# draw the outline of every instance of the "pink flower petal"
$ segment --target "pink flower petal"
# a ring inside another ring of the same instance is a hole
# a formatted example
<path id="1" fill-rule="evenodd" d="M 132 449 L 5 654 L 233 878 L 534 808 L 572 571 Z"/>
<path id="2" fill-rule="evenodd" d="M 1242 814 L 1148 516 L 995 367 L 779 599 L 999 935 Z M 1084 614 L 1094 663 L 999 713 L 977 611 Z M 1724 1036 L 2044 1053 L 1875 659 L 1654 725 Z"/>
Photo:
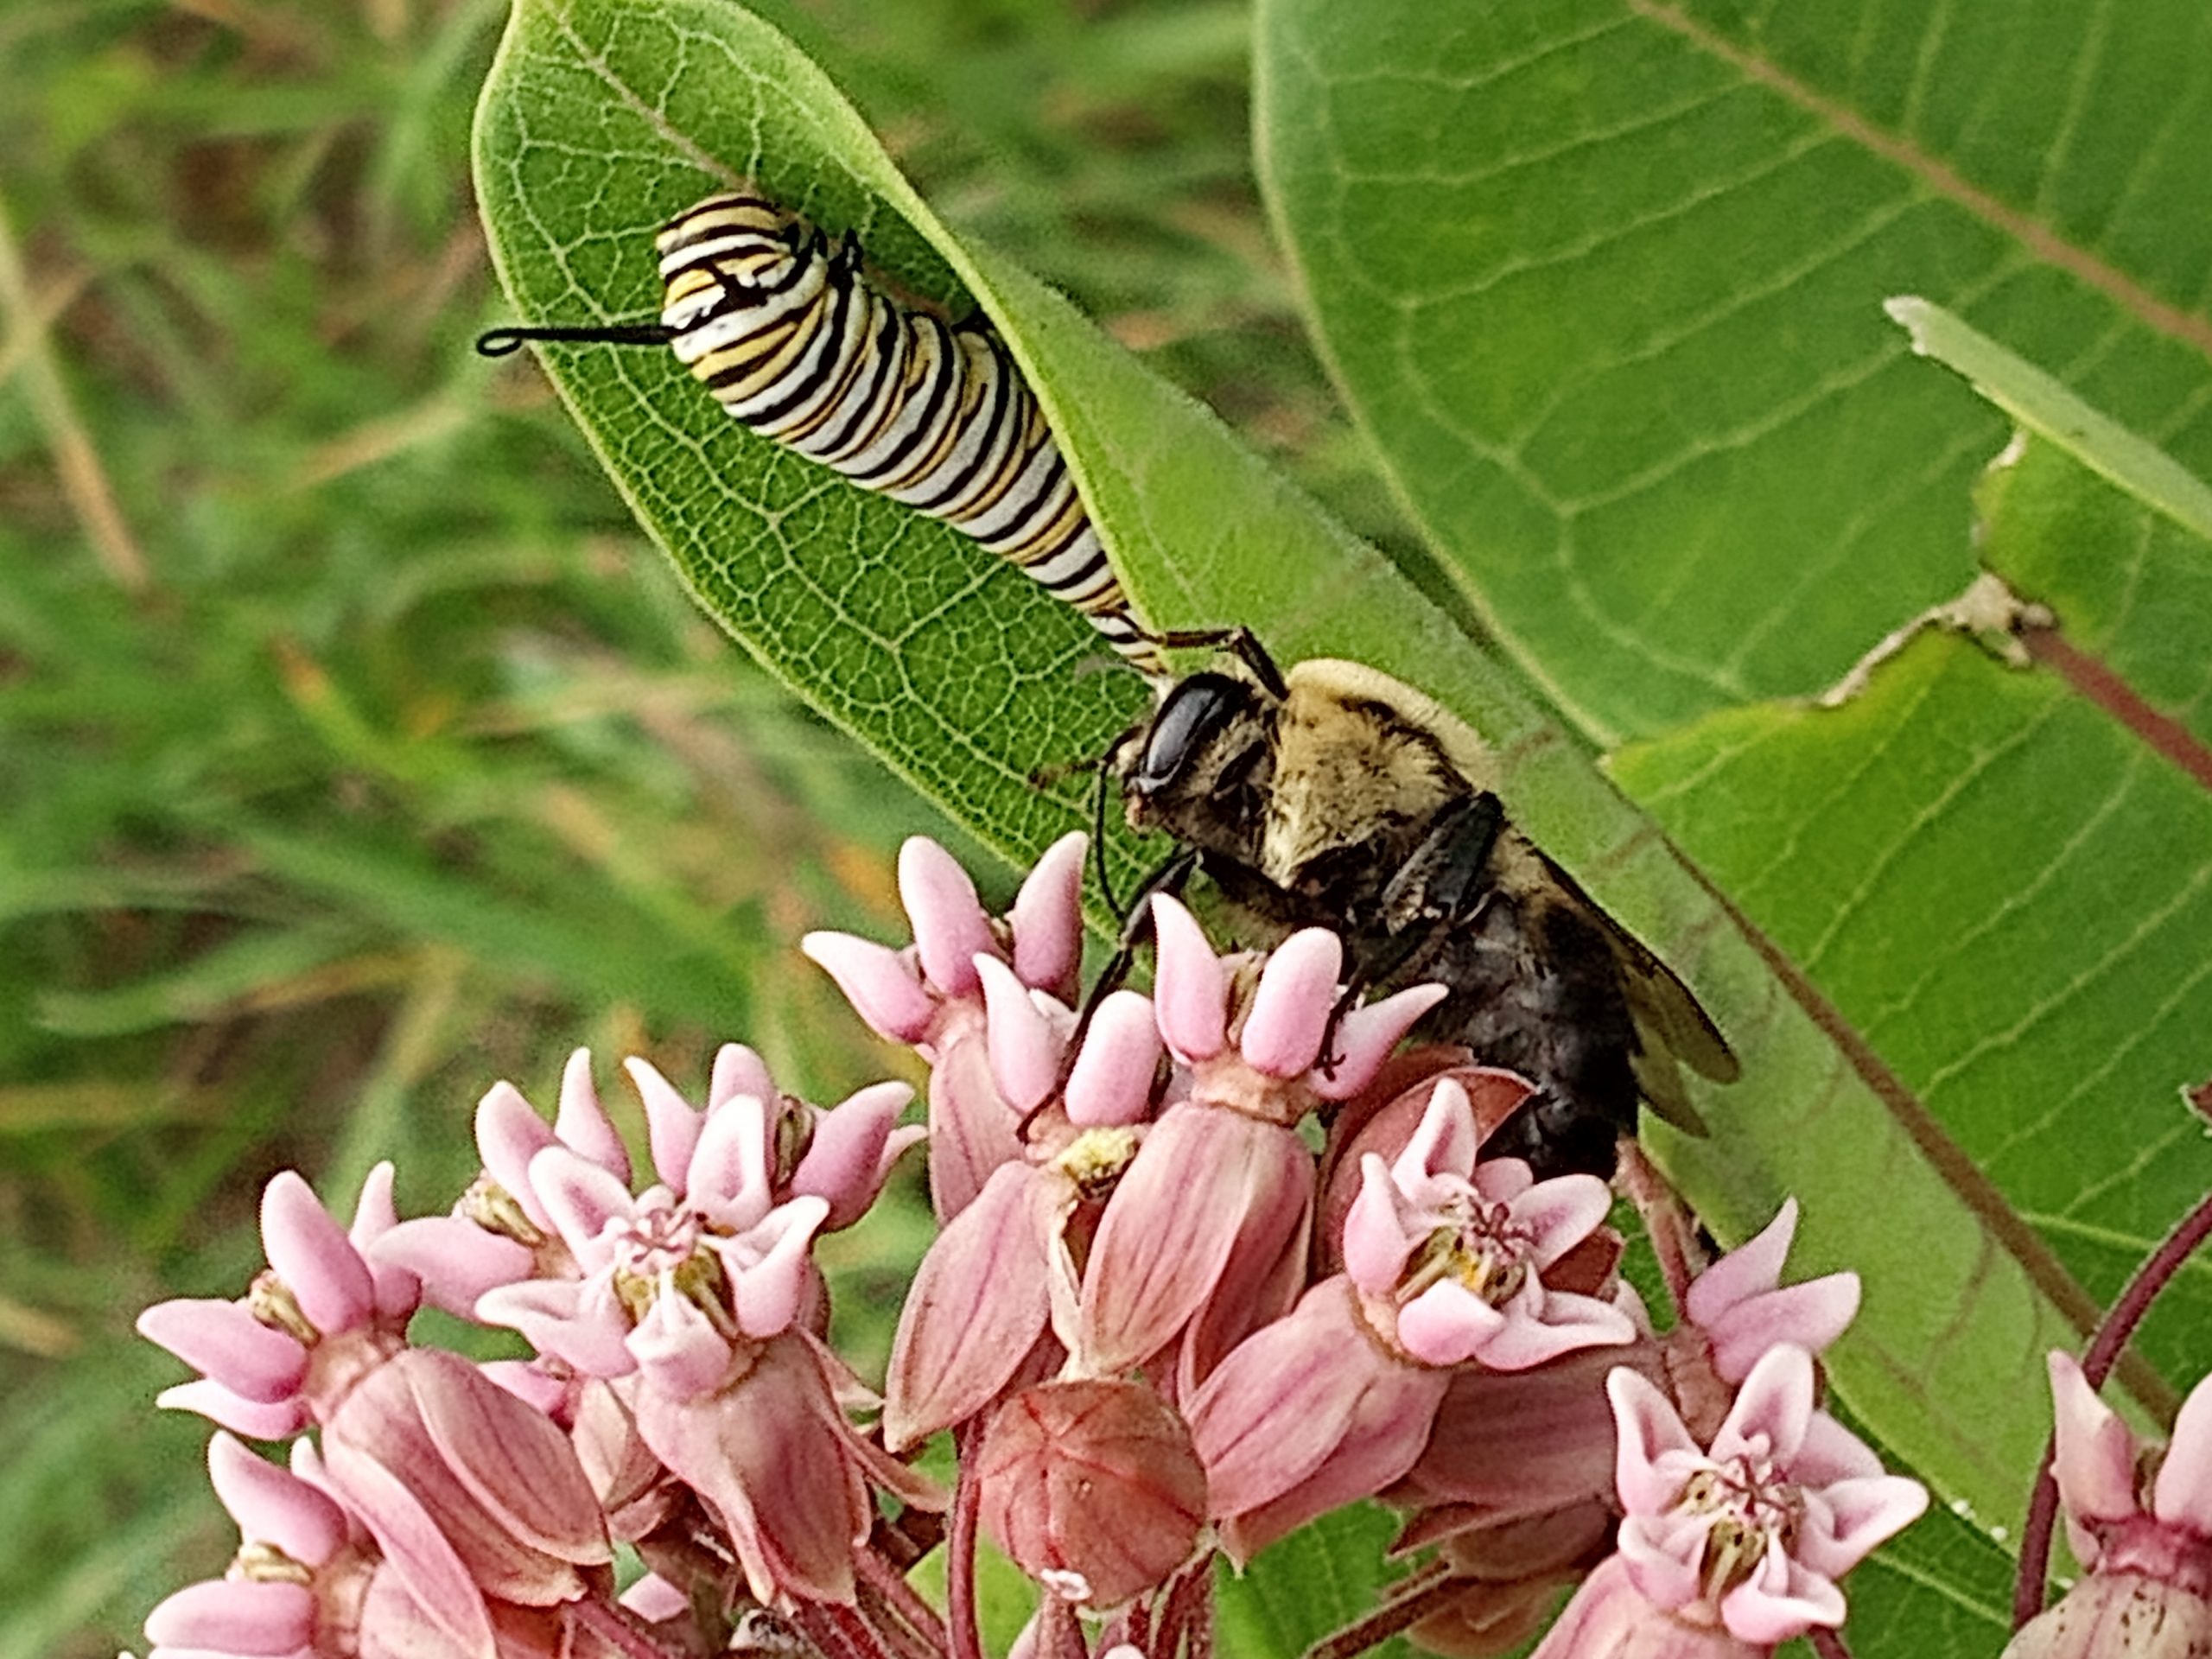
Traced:
<path id="1" fill-rule="evenodd" d="M 663 1622 L 690 1612 L 691 1606 L 690 1597 L 680 1586 L 650 1572 L 634 1582 L 619 1599 L 621 1605 L 630 1612 L 649 1622 Z"/>
<path id="2" fill-rule="evenodd" d="M 326 1465 L 328 1478 L 342 1494 L 346 1507 L 372 1533 L 386 1560 L 385 1572 L 397 1575 L 408 1596 L 450 1650 L 478 1659 L 494 1659 L 495 1643 L 483 1597 L 469 1571 L 430 1513 L 402 1481 L 372 1458 L 348 1453 L 341 1458 L 334 1446 Z"/>
<path id="3" fill-rule="evenodd" d="M 1403 1037 L 1428 1011 L 1449 995 L 1447 987 L 1424 983 L 1407 988 L 1372 1004 L 1351 1010 L 1337 1026 L 1333 1054 L 1322 1056 L 1309 1085 L 1322 1100 L 1345 1100 L 1368 1088 Z"/>
<path id="4" fill-rule="evenodd" d="M 582 1155 L 608 1170 L 626 1185 L 632 1177 L 627 1152 L 600 1100 L 592 1075 L 590 1052 L 580 1046 L 572 1052 L 565 1065 L 554 1126 L 556 1137 Z"/>
<path id="5" fill-rule="evenodd" d="M 372 1264 L 377 1270 L 397 1269 L 417 1281 L 430 1304 L 458 1317 L 474 1319 L 476 1303 L 490 1289 L 529 1277 L 536 1266 L 532 1251 L 517 1241 L 486 1230 L 474 1223 L 449 1216 L 418 1218 L 401 1223 L 377 1239 L 372 1249 Z"/>
<path id="6" fill-rule="evenodd" d="M 219 1433 L 211 1439 L 207 1457 L 211 1484 L 227 1512 L 238 1522 L 242 1538 L 274 1544 L 296 1562 L 317 1567 L 330 1560 L 346 1540 L 347 1523 L 341 1510 L 331 1499 L 281 1467 L 252 1452 L 228 1433 Z"/>
<path id="7" fill-rule="evenodd" d="M 144 1628 L 149 1642 L 161 1648 L 229 1656 L 284 1656 L 308 1649 L 314 1640 L 316 1605 L 315 1592 L 308 1586 L 273 1581 L 211 1580 L 190 1585 L 168 1597 L 149 1613 Z"/>
<path id="8" fill-rule="evenodd" d="M 1804 1350 L 1786 1344 L 1770 1350 L 1757 1363 L 1738 1389 L 1736 1402 L 1713 1439 L 1710 1452 L 1715 1462 L 1724 1462 L 1738 1455 L 1769 1456 L 1787 1467 L 1805 1438 L 1814 1409 L 1815 1382 L 1812 1358 Z"/>
<path id="9" fill-rule="evenodd" d="M 899 953 L 880 944 L 841 932 L 815 931 L 801 938 L 801 951 L 831 976 L 864 1022 L 880 1034 L 908 1045 L 920 1040 L 928 1033 L 938 1006 Z"/>
<path id="10" fill-rule="evenodd" d="M 367 1265 L 372 1277 L 377 1315 L 387 1319 L 402 1321 L 421 1306 L 423 1294 L 421 1279 L 415 1272 L 395 1262 L 383 1262 L 374 1255 L 375 1243 L 399 1225 L 394 1201 L 395 1167 L 389 1160 L 376 1164 L 365 1178 L 347 1236 Z"/>
<path id="11" fill-rule="evenodd" d="M 1467 1179 L 1475 1171 L 1479 1137 L 1467 1092 L 1455 1079 L 1440 1078 L 1415 1128 L 1391 1166 L 1399 1185 L 1409 1192 L 1426 1176 L 1448 1174 Z"/>
<path id="12" fill-rule="evenodd" d="M 1616 1487 L 1623 1509 L 1631 1516 L 1656 1516 L 1668 1510 L 1678 1494 L 1681 1476 L 1660 1465 L 1663 1459 L 1687 1456 L 1701 1459 L 1704 1452 L 1691 1436 L 1673 1404 L 1649 1379 L 1628 1367 L 1618 1367 L 1608 1373 L 1605 1387 L 1613 1408 L 1618 1436 L 1616 1456 Z"/>
<path id="13" fill-rule="evenodd" d="M 1336 1003 L 1343 949 L 1338 936 L 1326 929 L 1307 928 L 1291 935 L 1270 953 L 1243 1025 L 1238 1046 L 1244 1058 L 1262 1073 L 1281 1078 L 1295 1077 L 1312 1068 L 1319 1056 L 1324 1031 Z"/>
<path id="14" fill-rule="evenodd" d="M 983 994 L 986 1010 L 986 1039 L 993 1077 L 1003 1099 L 1016 1113 L 1027 1115 L 1047 1100 L 1058 1079 L 1063 1044 L 1043 1012 L 1032 1001 L 1029 988 L 995 955 L 978 954 L 971 964 Z"/>
<path id="15" fill-rule="evenodd" d="M 326 1336 L 340 1334 L 365 1324 L 375 1310 L 375 1289 L 372 1274 L 346 1233 L 331 1217 L 303 1179 L 289 1169 L 272 1177 L 263 1192 L 260 1230 L 269 1263 L 312 1325 Z"/>
<path id="16" fill-rule="evenodd" d="M 646 1117 L 648 1144 L 654 1169 L 663 1184 L 679 1198 L 687 1196 L 689 1172 L 707 1116 L 691 1105 L 662 1073 L 645 1061 L 632 1058 L 624 1066 L 640 1099 Z M 715 1072 L 719 1080 L 724 1069 L 719 1052 Z"/>
<path id="17" fill-rule="evenodd" d="M 1395 1287 L 1421 1232 L 1389 1169 L 1379 1155 L 1369 1152 L 1361 1158 L 1361 1188 L 1346 1213 L 1343 1230 L 1342 1255 L 1346 1274 L 1363 1290 L 1380 1296 Z"/>
<path id="18" fill-rule="evenodd" d="M 2152 1510 L 2159 1522 L 2194 1533 L 2199 1540 L 2212 1539 L 2212 1379 L 2200 1380 L 2187 1397 L 2177 1416 L 2171 1441 L 2154 1484 Z"/>
<path id="19" fill-rule="evenodd" d="M 301 1432 L 309 1423 L 304 1403 L 294 1396 L 275 1403 L 249 1401 L 212 1380 L 200 1379 L 161 1390 L 155 1402 L 161 1408 L 187 1411 L 205 1417 L 223 1428 L 249 1439 L 265 1440 L 284 1440 Z"/>
<path id="20" fill-rule="evenodd" d="M 912 1088 L 902 1083 L 888 1082 L 861 1089 L 836 1107 L 817 1117 L 809 1147 L 791 1175 L 790 1197 L 819 1196 L 830 1205 L 824 1232 L 852 1225 L 872 1205 L 899 1151 L 918 1141 L 925 1133 L 918 1125 L 900 1135 L 896 1150 L 891 1145 L 898 1116 L 912 1100 Z"/>
<path id="21" fill-rule="evenodd" d="M 1827 1484 L 1819 1489 L 1819 1497 L 1830 1513 L 1827 1534 L 1816 1541 L 1807 1534 L 1794 1552 L 1808 1567 L 1828 1579 L 1840 1578 L 1884 1541 L 1918 1519 L 1929 1505 L 1928 1491 L 1920 1482 L 1902 1477 L 1879 1475 Z"/>
<path id="22" fill-rule="evenodd" d="M 512 1085 L 503 1081 L 494 1084 L 480 1100 L 475 1115 L 474 1136 L 486 1173 L 501 1189 L 513 1198 L 537 1227 L 550 1232 L 554 1225 L 529 1183 L 529 1164 L 537 1153 L 557 1143 L 554 1132 Z"/>
<path id="23" fill-rule="evenodd" d="M 1745 1641 L 1760 1644 L 1777 1644 L 1797 1638 L 1815 1628 L 1835 1628 L 1843 1623 L 1846 1612 L 1845 1599 L 1832 1580 L 1803 1569 L 1784 1551 L 1770 1548 L 1750 1578 L 1721 1598 L 1722 1619 L 1730 1633 Z"/>
<path id="24" fill-rule="evenodd" d="M 1522 1370 L 1545 1364 L 1580 1349 L 1625 1344 L 1634 1339 L 1637 1327 L 1626 1315 L 1609 1301 L 1568 1293 L 1543 1292 L 1541 1316 L 1521 1318 L 1520 1299 L 1508 1307 L 1506 1325 L 1483 1345 L 1477 1357 L 1489 1369 L 1503 1371 Z"/>
<path id="25" fill-rule="evenodd" d="M 971 879 L 948 851 L 927 837 L 913 836 L 902 844 L 898 862 L 898 879 L 901 899 L 913 928 L 917 952 L 927 982 L 947 998 L 974 995 L 977 988 L 972 962 L 977 953 L 1001 954 Z"/>
<path id="26" fill-rule="evenodd" d="M 1532 1233 L 1531 1261 L 1537 1271 L 1547 1268 L 1589 1236 L 1610 1213 L 1612 1196 L 1607 1184 L 1591 1174 L 1568 1174 L 1534 1184 L 1510 1202 L 1512 1222 Z"/>
<path id="27" fill-rule="evenodd" d="M 630 1329 L 626 1322 L 599 1316 L 597 1308 L 585 1305 L 582 1287 L 573 1282 L 527 1281 L 488 1291 L 475 1307 L 475 1317 L 484 1323 L 515 1328 L 543 1355 L 561 1360 L 588 1376 L 606 1377 L 626 1376 L 636 1368 L 625 1341 Z"/>
<path id="28" fill-rule="evenodd" d="M 2132 1433 L 2091 1389 L 2076 1360 L 2062 1351 L 2054 1351 L 2047 1360 L 2056 1414 L 2056 1453 L 2054 1471 L 2063 1503 L 2071 1517 L 2084 1522 L 2111 1523 L 2126 1520 L 2138 1513 L 2136 1486 L 2137 1446 Z"/>
<path id="29" fill-rule="evenodd" d="M 606 1265 L 609 1247 L 604 1236 L 612 1223 L 630 1218 L 635 1209 L 628 1187 L 609 1172 L 563 1146 L 553 1143 L 532 1159 L 528 1180 L 529 1188 L 537 1193 L 552 1226 L 588 1274 Z"/>
<path id="30" fill-rule="evenodd" d="M 686 1206 L 718 1226 L 736 1233 L 755 1225 L 772 1207 L 770 1102 L 742 1095 L 728 1101 L 708 1115 L 686 1173 Z"/>
<path id="31" fill-rule="evenodd" d="M 1040 1229 L 1036 1177 L 1024 1164 L 1007 1164 L 994 1172 L 976 1198 L 945 1225 L 916 1272 L 902 1310 L 887 1376 L 882 1426 L 885 1445 L 895 1453 L 974 1414 L 1004 1388 L 1045 1332 L 1049 1312 L 1048 1242 Z"/>
<path id="32" fill-rule="evenodd" d="M 1509 1316 L 1452 1279 L 1446 1278 L 1429 1286 L 1398 1312 L 1398 1339 L 1408 1353 L 1427 1363 L 1441 1367 L 1459 1365 L 1483 1353 L 1508 1330 Z M 1497 1366 L 1501 1370 L 1525 1369 L 1518 1366 Z"/>
<path id="33" fill-rule="evenodd" d="M 305 1376 L 308 1355 L 294 1338 L 262 1324 L 237 1302 L 209 1299 L 176 1299 L 150 1306 L 137 1317 L 137 1332 L 246 1401 L 273 1405 L 296 1394 Z"/>
<path id="34" fill-rule="evenodd" d="M 1080 896 L 1088 838 L 1082 831 L 1072 831 L 1058 840 L 1044 854 L 1024 882 L 1008 914 L 1015 975 L 1027 985 L 1070 1001 L 1076 988 L 1083 937 Z"/>
<path id="35" fill-rule="evenodd" d="M 1294 1132 L 1222 1109 L 1185 1103 L 1168 1108 L 1152 1129 L 1115 1191 L 1100 1221 L 1082 1287 L 1078 1342 L 1094 1374 L 1110 1374 L 1144 1362 L 1164 1348 L 1211 1297 L 1239 1250 L 1268 1255 L 1289 1248 L 1301 1236 L 1313 1199 L 1313 1161 Z"/>
<path id="36" fill-rule="evenodd" d="M 759 1340 L 780 1333 L 793 1325 L 811 1281 L 809 1249 L 830 1208 L 826 1200 L 817 1197 L 800 1197 L 781 1205 L 745 1236 L 728 1242 L 719 1250 L 728 1271 L 736 1319 L 743 1334 Z"/>
<path id="37" fill-rule="evenodd" d="M 1775 1291 L 1797 1226 L 1799 1210 L 1794 1197 L 1786 1199 L 1767 1227 L 1743 1245 L 1724 1255 L 1693 1282 L 1686 1297 L 1685 1312 L 1692 1322 L 1709 1331 L 1727 1311 L 1749 1299 Z"/>
<path id="38" fill-rule="evenodd" d="M 1168 1047 L 1180 1058 L 1190 1064 L 1215 1057 L 1225 1048 L 1228 984 L 1226 974 L 1196 920 L 1184 906 L 1166 893 L 1154 893 L 1149 903 L 1155 941 L 1154 1004 L 1160 1031 Z"/>
<path id="39" fill-rule="evenodd" d="M 664 1284 L 626 1341 L 644 1379 L 656 1390 L 675 1400 L 690 1400 L 715 1393 L 730 1376 L 733 1351 L 730 1343 L 714 1329 L 701 1309 L 671 1287 Z"/>
<path id="40" fill-rule="evenodd" d="M 1709 1322 L 1700 1321 L 1711 1342 L 1714 1370 L 1726 1382 L 1740 1382 L 1767 1349 L 1787 1342 L 1817 1355 L 1835 1340 L 1854 1319 L 1860 1302 L 1861 1285 L 1857 1274 L 1846 1270 L 1745 1299 L 1725 1309 Z M 1690 1295 L 1694 1298 L 1699 1280 L 1692 1284 Z"/>
<path id="41" fill-rule="evenodd" d="M 1136 992 L 1119 988 L 1100 1002 L 1069 1077 L 1065 1090 L 1065 1108 L 1070 1122 L 1082 1128 L 1122 1127 L 1142 1122 L 1150 1109 L 1161 1048 L 1153 1002 Z"/>
<path id="42" fill-rule="evenodd" d="M 718 1047 L 712 1064 L 707 1107 L 709 1113 L 728 1101 L 744 1095 L 773 1105 L 779 1096 L 768 1068 L 756 1051 L 743 1044 L 726 1043 Z"/>
<path id="43" fill-rule="evenodd" d="M 928 1074 L 929 1172 L 933 1208 L 942 1222 L 970 1203 L 995 1168 L 1022 1158 L 1023 1146 L 1016 1132 L 1019 1117 L 999 1092 L 990 1072 L 985 1033 L 971 1023 L 943 1044 Z"/>

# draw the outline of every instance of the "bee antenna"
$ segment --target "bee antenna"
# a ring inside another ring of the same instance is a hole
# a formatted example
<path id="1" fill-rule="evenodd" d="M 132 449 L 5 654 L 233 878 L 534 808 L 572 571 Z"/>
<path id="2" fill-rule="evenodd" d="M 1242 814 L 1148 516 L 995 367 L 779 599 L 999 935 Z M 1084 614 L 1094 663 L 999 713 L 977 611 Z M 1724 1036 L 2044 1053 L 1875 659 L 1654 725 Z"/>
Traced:
<path id="1" fill-rule="evenodd" d="M 657 322 L 633 324 L 558 326 L 517 326 L 485 330 L 475 340 L 476 352 L 486 357 L 501 357 L 515 353 L 528 340 L 644 346 L 665 346 L 674 338 L 675 330 Z"/>
<path id="2" fill-rule="evenodd" d="M 1109 909 L 1118 918 L 1122 914 L 1122 907 L 1112 889 L 1107 851 L 1106 836 L 1108 818 L 1109 769 L 1102 764 L 1097 768 L 1093 792 L 1093 829 L 1091 848 L 1095 874 L 1100 892 Z"/>

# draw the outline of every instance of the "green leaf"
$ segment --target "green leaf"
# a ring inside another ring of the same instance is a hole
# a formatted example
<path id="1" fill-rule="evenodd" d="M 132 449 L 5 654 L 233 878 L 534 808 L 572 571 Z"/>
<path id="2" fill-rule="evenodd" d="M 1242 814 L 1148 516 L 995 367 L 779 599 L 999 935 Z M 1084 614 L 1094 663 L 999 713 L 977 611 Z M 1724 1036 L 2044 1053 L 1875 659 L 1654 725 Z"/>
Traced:
<path id="1" fill-rule="evenodd" d="M 1362 1504 L 1332 1513 L 1272 1545 L 1239 1573 L 1223 1561 L 1217 1567 L 1216 1600 L 1220 1649 L 1244 1659 L 1296 1659 L 1325 1637 L 1374 1611 L 1377 1594 L 1404 1570 L 1385 1565 L 1384 1554 L 1399 1529 L 1398 1522 L 1379 1505 Z M 1393 1659 L 1408 1650 L 1402 1640 L 1394 1639 L 1376 1650 Z"/>
<path id="2" fill-rule="evenodd" d="M 1029 371 L 1131 588 L 1156 625 L 1250 624 L 1284 658 L 1328 652 L 1368 661 L 1438 696 L 1497 744 L 1515 813 L 1604 903 L 1696 983 L 1745 1059 L 1745 1082 L 1701 1103 L 1716 1135 L 1700 1147 L 1668 1144 L 1700 1211 L 1722 1237 L 1740 1238 L 1765 1222 L 1785 1192 L 1814 1194 L 1799 1264 L 1807 1273 L 1853 1264 L 1869 1277 L 1868 1308 L 1834 1368 L 1870 1426 L 1990 1522 L 2017 1511 L 2042 1431 L 2024 1410 L 1993 1423 L 1958 1388 L 2031 1402 L 2041 1391 L 2039 1352 L 2070 1331 L 2048 1298 L 2069 1287 L 1991 1236 L 1876 1100 L 1862 1056 L 1841 1052 L 1663 844 L 1507 677 L 1395 571 L 1252 459 L 1206 412 L 1151 378 L 1042 287 L 987 251 L 957 243 L 904 184 L 853 111 L 789 43 L 741 10 L 705 0 L 522 0 L 486 92 L 478 124 L 478 182 L 501 273 L 527 320 L 582 321 L 639 315 L 655 305 L 650 230 L 709 189 L 745 175 L 833 230 L 860 229 L 879 266 L 913 291 L 972 296 Z M 1077 679 L 1069 671 L 1094 648 L 1084 628 L 952 533 L 860 493 L 737 429 L 663 353 L 556 348 L 546 366 L 620 485 L 711 614 L 788 683 L 864 739 L 995 846 L 1019 856 L 1081 820 L 1076 793 L 1041 796 L 1026 782 L 1031 769 L 1090 755 L 1143 701 L 1126 676 Z M 1924 1294 L 1929 1257 L 1961 1264 L 1933 1313 Z"/>
<path id="3" fill-rule="evenodd" d="M 1956 312 L 2200 473 L 2212 467 L 2212 405 L 2202 394 L 2212 327 L 2202 277 L 2212 248 L 2212 99 L 2183 92 L 2212 44 L 2212 17 L 2191 0 L 2152 0 L 2113 10 L 2072 0 L 2042 8 L 1747 4 L 1741 0 L 1519 0 L 1445 10 L 1420 0 L 1261 0 L 1256 70 L 1262 180 L 1332 370 L 1446 571 L 1496 634 L 1587 734 L 1605 745 L 1758 697 L 1817 692 L 1896 624 L 1967 584 L 1967 484 L 2002 442 L 2002 423 L 1959 384 L 1920 372 L 1878 308 L 1887 296 L 1916 292 Z"/>
<path id="4" fill-rule="evenodd" d="M 2212 488 L 2161 450 L 2081 398 L 2057 378 L 2020 358 L 1939 306 L 1913 296 L 1886 301 L 1888 315 L 1908 330 L 1915 353 L 1934 359 L 1966 378 L 1976 391 L 2031 431 L 2056 444 L 2093 470 L 2202 539 L 2212 539 Z"/>

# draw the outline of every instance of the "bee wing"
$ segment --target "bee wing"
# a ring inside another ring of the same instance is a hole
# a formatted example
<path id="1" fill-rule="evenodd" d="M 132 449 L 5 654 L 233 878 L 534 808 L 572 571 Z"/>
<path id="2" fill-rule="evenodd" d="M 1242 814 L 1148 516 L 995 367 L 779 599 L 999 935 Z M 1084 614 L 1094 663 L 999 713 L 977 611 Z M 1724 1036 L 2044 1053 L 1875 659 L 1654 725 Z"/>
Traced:
<path id="1" fill-rule="evenodd" d="M 1706 1133 L 1703 1120 L 1687 1097 L 1675 1063 L 1679 1060 L 1713 1082 L 1731 1083 L 1741 1074 L 1738 1058 L 1688 986 L 1662 962 L 1594 902 L 1568 874 L 1541 852 L 1536 852 L 1549 875 L 1596 925 L 1613 952 L 1630 1012 L 1643 1043 L 1631 1062 L 1642 1092 L 1659 1116 L 1695 1135 Z"/>

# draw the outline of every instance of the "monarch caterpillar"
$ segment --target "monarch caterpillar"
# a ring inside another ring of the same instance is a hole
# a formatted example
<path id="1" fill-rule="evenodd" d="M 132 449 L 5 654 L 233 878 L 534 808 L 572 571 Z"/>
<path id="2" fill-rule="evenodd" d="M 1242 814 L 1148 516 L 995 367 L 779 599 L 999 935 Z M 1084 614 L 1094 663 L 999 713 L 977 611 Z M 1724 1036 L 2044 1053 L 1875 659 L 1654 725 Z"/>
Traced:
<path id="1" fill-rule="evenodd" d="M 1081 612 L 1123 658 L 1156 681 L 1167 673 L 1156 641 L 1136 623 L 1036 397 L 996 334 L 973 322 L 950 324 L 884 294 L 862 275 L 860 247 L 849 235 L 835 240 L 751 188 L 715 193 L 671 221 L 656 238 L 665 296 L 659 324 L 504 328 L 487 332 L 476 344 L 485 355 L 505 355 L 527 340 L 668 345 L 731 415 L 765 435 L 872 490 L 944 522 L 1020 569 L 1050 594 Z"/>

